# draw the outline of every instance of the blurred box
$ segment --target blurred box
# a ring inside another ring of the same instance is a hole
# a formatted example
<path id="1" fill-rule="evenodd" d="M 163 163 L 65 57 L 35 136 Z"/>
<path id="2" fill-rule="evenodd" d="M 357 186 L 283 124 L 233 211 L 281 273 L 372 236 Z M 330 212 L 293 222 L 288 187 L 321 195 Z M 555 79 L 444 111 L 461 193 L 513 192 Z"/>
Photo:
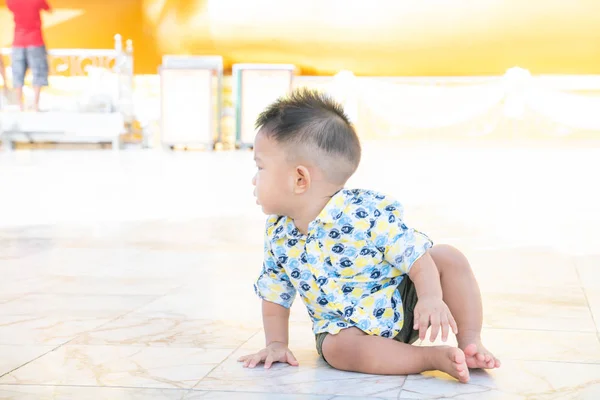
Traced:
<path id="1" fill-rule="evenodd" d="M 220 121 L 223 68 L 223 59 L 218 56 L 197 57 L 189 56 L 164 56 L 162 65 L 159 70 L 161 86 L 161 142 L 164 147 L 183 146 L 203 146 L 209 149 L 213 149 L 216 143 L 221 140 L 221 125 Z"/>
<path id="2" fill-rule="evenodd" d="M 236 143 L 238 147 L 243 148 L 252 147 L 256 133 L 255 124 L 258 115 L 269 105 L 281 96 L 288 94 L 291 90 L 296 67 L 290 64 L 234 64 L 232 68 L 234 100 L 235 104 L 236 132 Z"/>

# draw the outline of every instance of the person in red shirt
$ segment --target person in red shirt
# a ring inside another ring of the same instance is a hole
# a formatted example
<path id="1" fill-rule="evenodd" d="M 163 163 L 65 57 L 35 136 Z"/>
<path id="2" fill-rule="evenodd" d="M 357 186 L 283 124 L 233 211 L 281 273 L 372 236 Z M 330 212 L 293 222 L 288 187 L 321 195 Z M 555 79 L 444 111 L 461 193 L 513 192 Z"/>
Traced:
<path id="1" fill-rule="evenodd" d="M 41 26 L 41 11 L 52 11 L 46 0 L 7 0 L 7 6 L 13 14 L 15 24 L 12 57 L 13 86 L 17 93 L 22 111 L 24 110 L 23 95 L 24 80 L 27 70 L 31 69 L 33 77 L 32 83 L 34 90 L 34 107 L 37 112 L 39 108 L 39 100 L 41 88 L 48 85 L 48 67 L 47 54 Z"/>

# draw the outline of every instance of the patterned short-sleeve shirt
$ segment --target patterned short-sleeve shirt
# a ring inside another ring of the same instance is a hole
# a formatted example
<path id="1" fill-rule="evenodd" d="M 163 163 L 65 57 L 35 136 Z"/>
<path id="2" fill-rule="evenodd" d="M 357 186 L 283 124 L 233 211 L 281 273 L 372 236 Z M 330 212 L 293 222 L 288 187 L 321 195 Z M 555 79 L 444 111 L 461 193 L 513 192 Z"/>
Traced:
<path id="1" fill-rule="evenodd" d="M 433 244 L 426 235 L 406 226 L 402 219 L 403 213 L 402 206 L 396 201 L 373 191 L 344 189 L 335 194 L 315 220 L 310 223 L 306 236 L 299 232 L 291 218 L 283 216 L 271 216 L 267 219 L 265 237 L 263 269 L 255 285 L 255 291 L 262 299 L 290 308 L 297 293 L 305 304 L 312 320 L 315 334 L 326 332 L 336 335 L 340 330 L 350 327 L 357 327 L 367 333 L 384 337 L 395 337 L 403 327 L 403 307 L 397 287 L 417 259 L 421 257 Z"/>

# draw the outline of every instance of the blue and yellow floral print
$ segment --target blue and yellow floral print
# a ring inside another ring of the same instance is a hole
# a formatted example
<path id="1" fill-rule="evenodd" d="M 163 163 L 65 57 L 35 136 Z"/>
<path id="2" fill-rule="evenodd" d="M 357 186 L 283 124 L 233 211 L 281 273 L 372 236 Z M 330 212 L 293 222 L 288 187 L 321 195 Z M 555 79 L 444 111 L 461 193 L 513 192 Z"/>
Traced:
<path id="1" fill-rule="evenodd" d="M 283 216 L 271 216 L 267 219 L 265 237 L 263 269 L 255 285 L 255 290 L 262 299 L 290 308 L 297 292 L 305 304 L 312 320 L 315 334 L 326 332 L 334 334 L 347 327 L 357 327 L 369 334 L 385 337 L 395 337 L 401 330 L 403 323 L 403 308 L 397 287 L 416 260 L 422 256 L 433 245 L 429 237 L 404 225 L 402 206 L 396 201 L 373 191 L 344 189 L 335 194 L 316 219 L 309 224 L 307 235 L 300 233 L 291 218 Z"/>

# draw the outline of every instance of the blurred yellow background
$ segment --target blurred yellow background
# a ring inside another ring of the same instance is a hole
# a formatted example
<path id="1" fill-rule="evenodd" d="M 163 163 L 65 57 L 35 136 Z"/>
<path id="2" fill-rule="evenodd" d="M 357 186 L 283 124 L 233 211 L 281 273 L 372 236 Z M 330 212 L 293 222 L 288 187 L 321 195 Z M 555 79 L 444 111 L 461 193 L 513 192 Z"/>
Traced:
<path id="1" fill-rule="evenodd" d="M 371 0 L 305 0 L 301 2 L 285 0 L 50 0 L 56 13 L 44 17 L 46 42 L 52 48 L 111 48 L 115 32 L 134 40 L 136 73 L 155 73 L 162 54 L 218 54 L 224 56 L 227 67 L 236 62 L 279 62 L 296 64 L 304 74 L 333 74 L 343 69 L 354 71 L 358 75 L 384 76 L 397 75 L 419 76 L 500 75 L 513 65 L 520 65 L 535 74 L 548 73 L 586 74 L 599 72 L 600 63 L 600 1 L 596 0 Z M 12 38 L 12 20 L 4 0 L 0 0 L 0 46 L 8 47 Z"/>

